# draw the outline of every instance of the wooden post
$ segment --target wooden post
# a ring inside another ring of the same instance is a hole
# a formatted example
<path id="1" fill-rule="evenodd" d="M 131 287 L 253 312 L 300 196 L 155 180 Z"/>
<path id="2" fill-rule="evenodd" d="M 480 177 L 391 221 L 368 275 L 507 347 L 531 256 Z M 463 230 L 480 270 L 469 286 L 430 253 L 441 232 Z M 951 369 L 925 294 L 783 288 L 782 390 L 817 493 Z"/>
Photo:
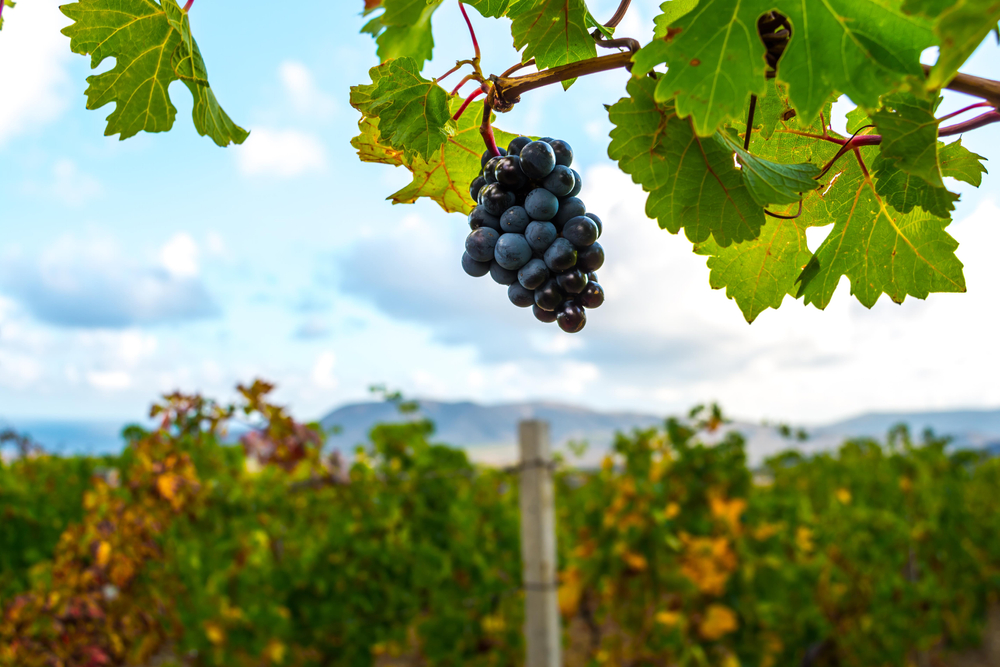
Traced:
<path id="1" fill-rule="evenodd" d="M 520 498 L 523 581 L 526 591 L 526 614 L 525 633 L 527 658 L 526 667 L 561 667 L 561 638 L 556 567 L 556 544 L 554 498 L 551 464 L 551 452 L 548 422 L 530 420 L 519 423 L 519 438 L 521 463 Z"/>

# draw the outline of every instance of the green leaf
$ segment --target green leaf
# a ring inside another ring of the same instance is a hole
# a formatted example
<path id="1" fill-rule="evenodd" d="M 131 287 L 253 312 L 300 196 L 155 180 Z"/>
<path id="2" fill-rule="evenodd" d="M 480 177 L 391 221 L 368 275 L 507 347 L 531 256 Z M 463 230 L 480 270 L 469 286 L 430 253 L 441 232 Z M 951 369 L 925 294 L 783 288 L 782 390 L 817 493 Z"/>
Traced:
<path id="1" fill-rule="evenodd" d="M 964 147 L 960 139 L 957 141 L 939 146 L 938 155 L 942 175 L 960 180 L 976 187 L 980 187 L 983 174 L 988 173 L 982 162 L 987 159 L 980 155 L 973 153 Z"/>
<path id="2" fill-rule="evenodd" d="M 943 187 L 932 185 L 922 178 L 904 172 L 892 161 L 881 155 L 872 163 L 872 170 L 876 179 L 876 192 L 885 199 L 887 203 L 900 212 L 909 213 L 916 205 L 939 217 L 949 217 L 959 196 Z M 984 158 L 964 148 L 960 140 L 950 144 L 938 143 L 938 156 L 942 175 L 962 180 L 977 187 L 981 184 L 982 174 L 987 172 L 981 162 Z"/>
<path id="3" fill-rule="evenodd" d="M 674 98 L 680 117 L 692 116 L 693 125 L 699 136 L 711 136 L 725 120 L 737 119 L 751 93 L 761 95 L 765 93 L 765 48 L 757 33 L 756 21 L 768 7 L 757 0 L 703 0 L 690 12 L 676 20 L 676 32 L 668 42 L 664 61 L 670 64 L 665 76 L 661 77 L 656 88 L 656 100 L 661 103 Z"/>
<path id="4" fill-rule="evenodd" d="M 711 239 L 695 247 L 695 253 L 710 256 L 707 262 L 710 272 L 710 286 L 714 289 L 725 288 L 727 297 L 736 301 L 747 322 L 751 323 L 767 308 L 779 308 L 786 294 L 795 294 L 799 275 L 811 256 L 806 241 L 805 231 L 796 220 L 768 218 L 757 239 L 733 244 L 723 249 Z"/>
<path id="5" fill-rule="evenodd" d="M 811 163 L 788 164 L 776 162 L 759 157 L 743 149 L 741 139 L 730 132 L 724 131 L 716 135 L 721 144 L 737 154 L 744 181 L 755 202 L 761 206 L 774 205 L 785 205 L 800 202 L 803 194 L 820 187 L 820 183 L 814 179 L 820 175 L 820 168 Z"/>
<path id="6" fill-rule="evenodd" d="M 889 206 L 878 194 L 870 177 L 863 172 L 856 160 L 847 160 L 835 183 L 824 195 L 813 197 L 810 202 L 813 214 L 834 222 L 834 228 L 818 249 L 801 276 L 799 293 L 805 301 L 822 309 L 827 306 L 841 278 L 846 275 L 851 283 L 851 293 L 866 307 L 872 307 L 883 292 L 900 304 L 908 295 L 924 299 L 932 292 L 965 292 L 962 264 L 954 254 L 958 244 L 945 230 L 950 221 L 915 207 L 910 213 L 900 213 Z M 874 156 L 871 148 L 860 149 L 866 159 Z"/>
<path id="7" fill-rule="evenodd" d="M 1000 2 L 994 0 L 907 0 L 903 5 L 903 11 L 928 17 L 935 20 L 934 30 L 939 42 L 940 52 L 939 57 L 928 78 L 926 86 L 930 90 L 936 90 L 948 83 L 991 31 L 998 30 L 997 24 L 1000 19 Z"/>
<path id="8" fill-rule="evenodd" d="M 587 9 L 583 0 L 521 0 L 507 10 L 512 22 L 511 30 L 515 49 L 522 52 L 522 63 L 534 57 L 538 69 L 545 69 L 596 56 L 596 44 L 587 29 Z"/>
<path id="9" fill-rule="evenodd" d="M 476 206 L 469 193 L 469 185 L 480 172 L 480 159 L 484 146 L 479 130 L 483 109 L 482 102 L 474 102 L 468 108 L 444 143 L 426 159 L 416 155 L 405 156 L 399 151 L 385 144 L 379 132 L 378 119 L 363 118 L 359 125 L 362 133 L 351 141 L 363 161 L 404 166 L 414 174 L 412 182 L 387 198 L 396 203 L 412 203 L 421 197 L 427 197 L 438 203 L 445 211 L 468 213 Z M 493 128 L 498 145 L 505 145 L 517 136 Z M 463 102 L 457 95 L 449 98 L 449 111 L 456 111 Z M 359 90 L 351 99 L 364 106 L 365 91 Z"/>
<path id="10" fill-rule="evenodd" d="M 475 8 L 483 17 L 492 18 L 499 18 L 505 15 L 509 7 L 510 0 L 468 0 L 463 4 Z"/>
<path id="11" fill-rule="evenodd" d="M 191 34 L 187 15 L 174 0 L 163 0 L 162 5 L 149 0 L 81 0 L 60 8 L 74 23 L 61 31 L 71 39 L 71 51 L 83 55 L 91 55 L 91 66 L 96 69 L 107 57 L 115 58 L 115 67 L 104 73 L 88 77 L 87 109 L 96 109 L 113 102 L 116 108 L 108 118 L 107 137 L 118 133 L 123 141 L 141 131 L 160 132 L 171 129 L 177 112 L 168 95 L 168 86 L 175 80 L 182 78 L 194 97 L 193 123 L 200 134 L 209 136 L 220 146 L 243 142 L 248 133 L 234 123 L 219 106 L 209 86 L 204 62 Z"/>
<path id="12" fill-rule="evenodd" d="M 408 156 L 415 154 L 426 157 L 438 149 L 447 139 L 451 113 L 448 107 L 448 94 L 438 85 L 421 77 L 417 63 L 411 58 L 406 57 L 389 61 L 369 71 L 374 83 L 351 97 L 353 102 L 360 100 L 361 95 L 367 96 L 358 108 L 367 116 L 378 117 L 383 143 L 403 152 Z"/>
<path id="13" fill-rule="evenodd" d="M 432 58 L 434 45 L 431 18 L 443 0 L 383 0 L 380 6 L 385 10 L 382 14 L 372 19 L 361 30 L 373 35 L 378 45 L 377 54 L 382 62 L 392 59 L 408 57 L 418 62 L 418 70 L 422 68 L 424 63 Z"/>
<path id="14" fill-rule="evenodd" d="M 910 94 L 899 93 L 883 98 L 883 106 L 871 117 L 882 138 L 879 151 L 887 158 L 894 160 L 902 171 L 922 178 L 935 187 L 944 187 L 938 163 L 937 148 L 938 121 L 934 115 L 939 99 L 922 100 Z"/>
<path id="15" fill-rule="evenodd" d="M 760 136 L 765 139 L 769 139 L 780 124 L 796 114 L 789 105 L 787 95 L 787 86 L 778 82 L 774 79 L 769 79 L 765 94 L 758 98 L 754 119 L 754 129 L 760 128 Z M 746 117 L 746 110 L 742 115 Z"/>
<path id="16" fill-rule="evenodd" d="M 756 238 L 764 221 L 763 209 L 754 202 L 733 159 L 733 154 L 716 139 L 703 139 L 697 136 L 690 121 L 679 117 L 673 104 L 658 104 L 653 97 L 655 82 L 647 77 L 630 79 L 627 89 L 631 97 L 623 98 L 609 109 L 610 120 L 616 127 L 612 130 L 609 156 L 649 194 L 645 211 L 649 216 L 657 219 L 661 227 L 675 233 L 684 227 L 686 236 L 694 243 L 703 242 L 711 236 L 723 247 L 735 242 Z"/>
<path id="17" fill-rule="evenodd" d="M 871 119 L 866 110 L 857 107 L 846 114 L 847 123 L 846 128 L 848 133 L 853 134 L 857 133 L 864 126 L 872 124 Z"/>
<path id="18" fill-rule="evenodd" d="M 652 41 L 635 53 L 632 58 L 633 65 L 632 74 L 639 76 L 644 75 L 651 71 L 656 66 L 667 61 L 667 55 L 669 47 L 667 41 L 662 38 L 657 38 Z"/>
<path id="19" fill-rule="evenodd" d="M 661 13 L 654 18 L 654 38 L 661 39 L 668 37 L 670 27 L 679 19 L 692 11 L 698 5 L 698 0 L 667 0 L 660 5 Z"/>

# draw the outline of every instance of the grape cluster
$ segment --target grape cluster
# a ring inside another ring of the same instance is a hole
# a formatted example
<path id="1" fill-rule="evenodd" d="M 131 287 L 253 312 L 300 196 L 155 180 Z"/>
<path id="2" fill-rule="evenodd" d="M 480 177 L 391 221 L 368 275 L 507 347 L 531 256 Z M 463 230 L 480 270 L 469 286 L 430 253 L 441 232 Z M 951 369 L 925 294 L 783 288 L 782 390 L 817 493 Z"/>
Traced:
<path id="1" fill-rule="evenodd" d="M 499 284 L 508 286 L 508 297 L 515 306 L 532 308 L 535 317 L 544 323 L 558 322 L 561 329 L 570 333 L 580 332 L 586 324 L 586 309 L 599 307 L 604 301 L 604 293 L 594 272 L 604 264 L 604 250 L 597 241 L 604 227 L 599 217 L 586 211 L 584 204 L 577 196 L 583 187 L 580 175 L 571 168 L 574 153 L 567 142 L 549 138 L 533 141 L 526 137 L 517 137 L 500 156 L 483 155 L 481 173 L 470 185 L 470 194 L 479 204 L 469 215 L 470 233 L 466 240 L 462 266 L 470 276 L 479 277 L 489 274 Z"/>

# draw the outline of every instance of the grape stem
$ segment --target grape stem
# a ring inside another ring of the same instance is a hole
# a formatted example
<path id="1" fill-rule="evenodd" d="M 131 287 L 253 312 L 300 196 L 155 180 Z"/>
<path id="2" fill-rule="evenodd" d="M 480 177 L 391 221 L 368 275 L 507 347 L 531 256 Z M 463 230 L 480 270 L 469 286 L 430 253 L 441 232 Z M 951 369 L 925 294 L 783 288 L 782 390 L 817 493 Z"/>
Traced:
<path id="1" fill-rule="evenodd" d="M 995 123 L 1000 122 L 1000 111 L 990 111 L 969 120 L 954 124 L 940 129 L 938 133 L 938 137 L 952 136 L 957 135 Z M 854 137 L 850 139 L 844 139 L 828 135 L 822 135 L 792 130 L 787 130 L 788 133 L 811 138 L 820 139 L 843 146 L 849 149 L 879 145 L 882 140 L 882 135 L 863 135 Z"/>
<path id="2" fill-rule="evenodd" d="M 474 78 L 474 74 L 469 74 L 460 81 L 454 88 L 451 92 L 451 95 L 456 95 L 459 91 L 466 83 Z"/>
<path id="3" fill-rule="evenodd" d="M 480 133 L 485 143 L 490 156 L 495 157 L 500 156 L 500 152 L 497 146 L 491 123 L 491 118 L 493 110 L 489 98 L 493 95 L 491 90 L 491 95 L 487 97 L 487 100 L 484 104 L 483 120 L 480 129 Z"/>
<path id="4" fill-rule="evenodd" d="M 484 89 L 480 88 L 472 92 L 466 99 L 454 115 L 452 120 L 457 121 L 475 98 L 484 93 Z"/>
<path id="5" fill-rule="evenodd" d="M 185 13 L 189 12 L 193 4 L 194 0 L 187 0 L 186 4 L 184 5 L 183 10 Z"/>
<path id="6" fill-rule="evenodd" d="M 630 6 L 631 0 L 621 0 L 620 5 L 610 20 L 604 24 L 604 27 L 613 29 L 618 26 L 623 19 Z"/>
<path id="7" fill-rule="evenodd" d="M 462 14 L 468 27 L 474 48 L 474 62 L 479 63 L 481 56 L 480 49 L 476 35 L 470 19 L 463 3 L 459 0 L 459 7 Z"/>

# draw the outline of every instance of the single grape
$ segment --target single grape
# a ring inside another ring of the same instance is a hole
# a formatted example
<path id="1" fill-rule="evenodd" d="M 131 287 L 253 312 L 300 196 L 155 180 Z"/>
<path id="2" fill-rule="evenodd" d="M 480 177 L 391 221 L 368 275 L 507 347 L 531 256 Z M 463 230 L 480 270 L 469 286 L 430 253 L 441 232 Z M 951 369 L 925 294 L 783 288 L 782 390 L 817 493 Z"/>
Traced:
<path id="1" fill-rule="evenodd" d="M 496 168 L 502 158 L 498 157 L 492 157 L 487 163 L 483 170 L 483 175 L 487 183 L 495 183 L 499 180 L 496 177 Z"/>
<path id="2" fill-rule="evenodd" d="M 474 179 L 470 186 L 470 195 L 474 201 L 478 200 L 478 196 L 481 189 L 486 183 L 486 180 L 484 176 L 481 175 Z"/>
<path id="3" fill-rule="evenodd" d="M 528 180 L 521 169 L 519 156 L 508 156 L 499 158 L 494 168 L 494 171 L 496 180 L 507 188 L 513 190 L 521 188 L 526 185 Z"/>
<path id="4" fill-rule="evenodd" d="M 529 244 L 534 251 L 544 253 L 552 244 L 558 234 L 555 226 L 551 222 L 537 221 L 533 221 L 527 227 L 525 231 L 525 236 Z"/>
<path id="5" fill-rule="evenodd" d="M 598 282 L 598 278 L 596 272 L 592 271 L 588 273 L 588 279 L 590 283 L 594 283 Z"/>
<path id="6" fill-rule="evenodd" d="M 569 195 L 575 186 L 575 178 L 571 170 L 562 165 L 557 165 L 549 175 L 544 180 L 542 184 L 544 188 L 556 196 L 561 197 Z"/>
<path id="7" fill-rule="evenodd" d="M 585 215 L 586 211 L 585 205 L 579 198 L 573 197 L 568 197 L 560 200 L 559 206 L 559 210 L 552 219 L 552 223 L 556 225 L 557 229 L 561 230 L 563 225 L 572 218 Z"/>
<path id="8" fill-rule="evenodd" d="M 494 229 L 499 232 L 501 231 L 501 223 L 499 218 L 487 212 L 485 208 L 481 206 L 477 206 L 469 215 L 468 219 L 470 228 L 474 230 L 483 227 L 488 227 Z"/>
<path id="9" fill-rule="evenodd" d="M 596 308 L 604 303 L 605 297 L 603 290 L 600 284 L 595 281 L 590 281 L 578 298 L 581 304 L 587 308 Z"/>
<path id="10" fill-rule="evenodd" d="M 493 157 L 488 149 L 481 155 L 481 168 L 485 169 L 485 167 L 489 160 Z M 506 151 L 502 147 L 499 151 L 501 157 L 506 155 Z"/>
<path id="11" fill-rule="evenodd" d="M 515 306 L 524 308 L 534 305 L 534 295 L 533 291 L 526 289 L 516 281 L 508 287 L 508 298 Z"/>
<path id="12" fill-rule="evenodd" d="M 573 151 L 569 144 L 565 141 L 556 139 L 550 142 L 548 142 L 552 147 L 556 157 L 556 164 L 568 167 L 572 164 L 573 158 Z"/>
<path id="13" fill-rule="evenodd" d="M 603 231 L 603 224 L 600 218 L 594 213 L 589 212 L 585 214 L 585 215 L 593 220 L 597 226 L 598 232 L 598 238 L 600 237 Z"/>
<path id="14" fill-rule="evenodd" d="M 595 242 L 591 245 L 578 251 L 577 266 L 583 270 L 588 272 L 592 272 L 601 268 L 605 260 L 605 254 L 603 248 L 600 243 Z"/>
<path id="15" fill-rule="evenodd" d="M 558 287 L 555 279 L 549 279 L 540 287 L 534 291 L 535 304 L 540 308 L 544 310 L 554 310 L 561 304 L 564 298 L 563 294 Z"/>
<path id="16" fill-rule="evenodd" d="M 467 274 L 473 277 L 481 277 L 489 273 L 490 267 L 490 263 L 477 261 L 466 251 L 463 254 L 461 262 L 463 268 Z"/>
<path id="17" fill-rule="evenodd" d="M 519 136 L 511 141 L 507 149 L 507 155 L 519 155 L 524 146 L 532 141 L 529 137 Z"/>
<path id="18" fill-rule="evenodd" d="M 515 271 L 506 269 L 501 266 L 494 260 L 490 265 L 490 274 L 494 281 L 502 285 L 511 285 L 517 281 L 517 272 Z"/>
<path id="19" fill-rule="evenodd" d="M 542 285 L 549 278 L 549 271 L 542 259 L 533 258 L 518 271 L 518 281 L 526 289 L 533 290 Z"/>
<path id="20" fill-rule="evenodd" d="M 504 268 L 515 271 L 526 265 L 531 258 L 531 249 L 523 235 L 514 233 L 504 233 L 497 242 L 494 251 L 494 257 L 498 264 Z"/>
<path id="21" fill-rule="evenodd" d="M 515 195 L 505 189 L 497 183 L 490 183 L 483 187 L 480 193 L 479 204 L 485 208 L 490 214 L 499 217 L 509 208 L 515 204 Z"/>
<path id="22" fill-rule="evenodd" d="M 523 233 L 531 221 L 525 209 L 521 206 L 515 205 L 505 211 L 499 219 L 499 223 L 500 229 L 504 232 Z"/>
<path id="23" fill-rule="evenodd" d="M 573 246 L 571 242 L 564 238 L 557 238 L 548 249 L 544 252 L 544 260 L 548 268 L 555 272 L 559 272 L 569 269 L 575 265 L 577 258 L 577 251 Z"/>
<path id="24" fill-rule="evenodd" d="M 493 260 L 494 256 L 494 248 L 500 236 L 498 232 L 488 227 L 482 227 L 471 232 L 466 239 L 466 250 L 474 261 L 489 262 Z"/>
<path id="25" fill-rule="evenodd" d="M 575 179 L 575 184 L 573 189 L 568 196 L 573 197 L 577 197 L 582 190 L 583 185 L 582 178 L 579 173 L 575 170 L 570 169 Z"/>
<path id="26" fill-rule="evenodd" d="M 544 178 L 556 167 L 556 159 L 554 151 L 550 145 L 542 141 L 533 141 L 524 146 L 520 153 L 522 171 L 531 179 L 539 180 Z"/>
<path id="27" fill-rule="evenodd" d="M 565 223 L 561 232 L 562 236 L 579 248 L 589 246 L 596 241 L 598 234 L 598 229 L 593 220 L 585 216 L 577 216 Z"/>
<path id="28" fill-rule="evenodd" d="M 546 221 L 551 219 L 555 216 L 559 209 L 559 201 L 557 197 L 549 191 L 543 188 L 536 188 L 528 193 L 526 198 L 524 207 L 530 217 L 534 220 Z"/>
<path id="29" fill-rule="evenodd" d="M 551 323 L 556 321 L 557 317 L 557 313 L 554 311 L 546 310 L 541 308 L 536 304 L 532 307 L 532 311 L 535 317 L 540 321 L 546 323 Z"/>
<path id="30" fill-rule="evenodd" d="M 574 268 L 557 276 L 557 282 L 559 286 L 564 292 L 572 294 L 578 294 L 584 290 L 588 283 L 588 279 L 586 274 L 578 268 Z"/>
<path id="31" fill-rule="evenodd" d="M 557 320 L 560 328 L 567 333 L 576 333 L 583 329 L 586 323 L 586 316 L 585 309 L 581 306 L 573 302 L 568 302 L 557 312 Z"/>

